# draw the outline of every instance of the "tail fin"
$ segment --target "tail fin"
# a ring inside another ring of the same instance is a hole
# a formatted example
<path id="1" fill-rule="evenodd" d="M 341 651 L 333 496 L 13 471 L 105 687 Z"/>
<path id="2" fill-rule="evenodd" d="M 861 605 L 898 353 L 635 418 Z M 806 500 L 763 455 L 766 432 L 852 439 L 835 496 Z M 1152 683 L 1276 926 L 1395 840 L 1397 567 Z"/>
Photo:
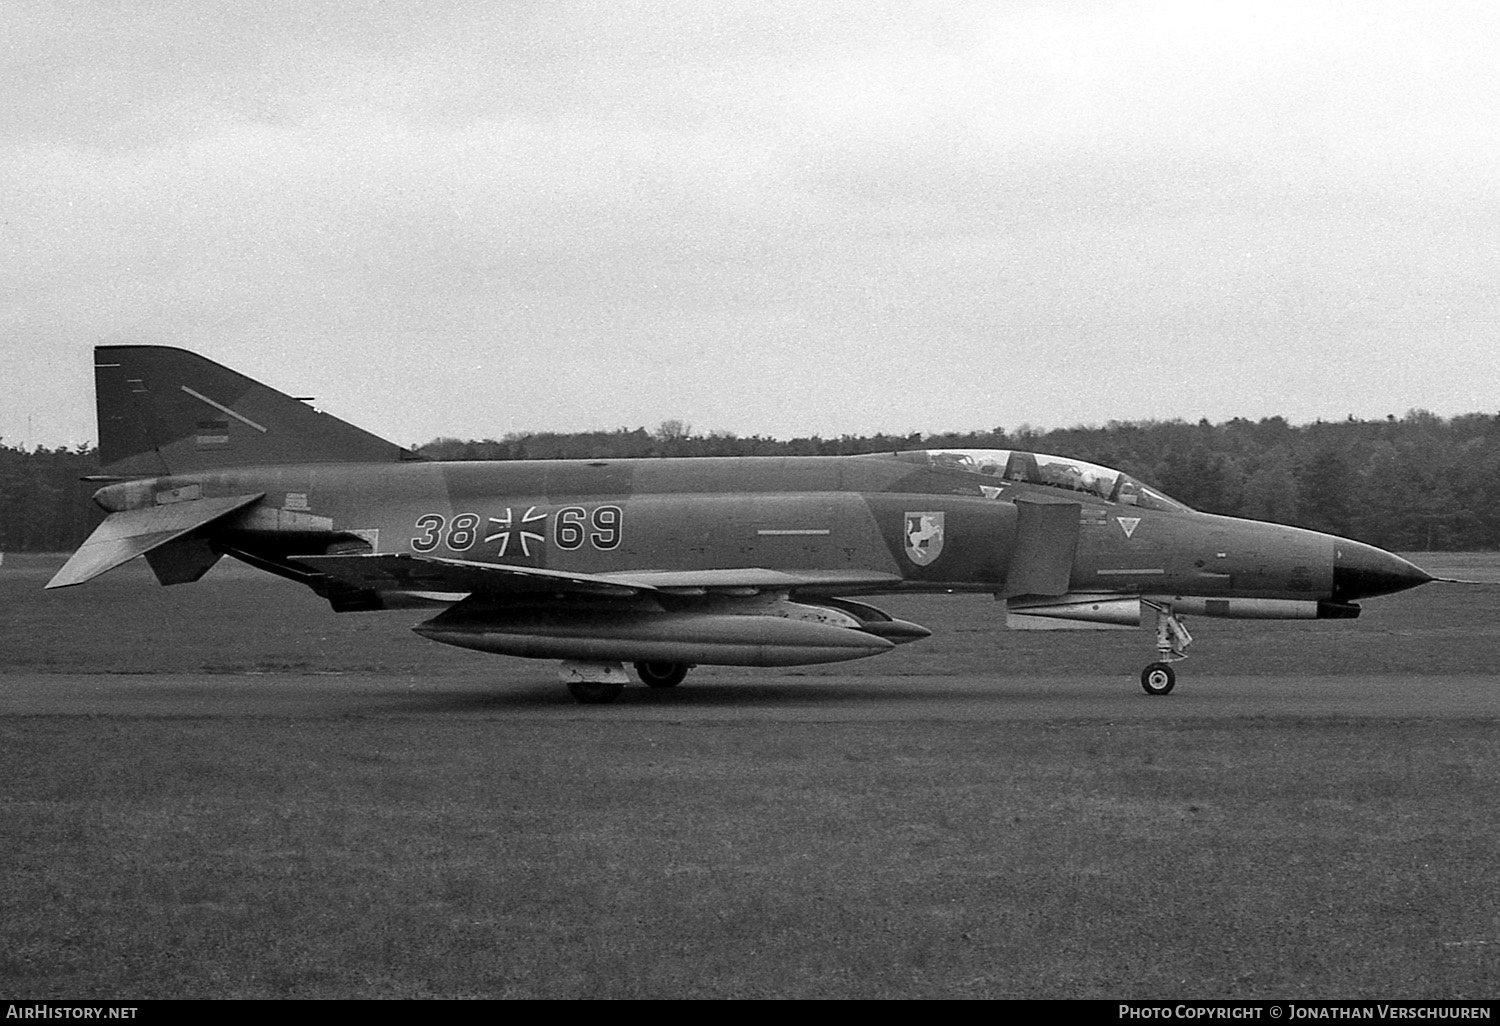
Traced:
<path id="1" fill-rule="evenodd" d="M 121 476 L 180 474 L 237 466 L 319 462 L 393 462 L 417 457 L 400 447 L 194 353 L 172 347 L 127 345 L 95 347 L 96 387 L 101 472 Z"/>

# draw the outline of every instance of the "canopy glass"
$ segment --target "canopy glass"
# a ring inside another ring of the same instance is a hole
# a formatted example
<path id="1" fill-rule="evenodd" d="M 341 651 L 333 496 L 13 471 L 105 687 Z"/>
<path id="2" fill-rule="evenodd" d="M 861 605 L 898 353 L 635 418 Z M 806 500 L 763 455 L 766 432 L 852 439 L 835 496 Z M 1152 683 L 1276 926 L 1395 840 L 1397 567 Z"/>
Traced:
<path id="1" fill-rule="evenodd" d="M 903 459 L 926 462 L 934 468 L 981 476 L 1007 484 L 1043 486 L 1083 494 L 1098 500 L 1156 510 L 1189 510 L 1188 506 L 1120 471 L 1071 458 L 1015 450 L 975 449 L 971 450 L 921 450 L 897 454 Z"/>

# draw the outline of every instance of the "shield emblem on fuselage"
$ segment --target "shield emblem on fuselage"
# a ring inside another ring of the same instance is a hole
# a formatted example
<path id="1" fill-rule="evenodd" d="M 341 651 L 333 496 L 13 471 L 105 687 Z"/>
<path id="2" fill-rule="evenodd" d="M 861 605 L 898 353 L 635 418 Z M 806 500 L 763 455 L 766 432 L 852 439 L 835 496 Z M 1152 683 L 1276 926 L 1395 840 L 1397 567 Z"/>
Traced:
<path id="1" fill-rule="evenodd" d="M 912 562 L 920 566 L 925 566 L 933 562 L 942 552 L 944 541 L 944 512 L 905 512 L 904 529 L 905 551 Z"/>

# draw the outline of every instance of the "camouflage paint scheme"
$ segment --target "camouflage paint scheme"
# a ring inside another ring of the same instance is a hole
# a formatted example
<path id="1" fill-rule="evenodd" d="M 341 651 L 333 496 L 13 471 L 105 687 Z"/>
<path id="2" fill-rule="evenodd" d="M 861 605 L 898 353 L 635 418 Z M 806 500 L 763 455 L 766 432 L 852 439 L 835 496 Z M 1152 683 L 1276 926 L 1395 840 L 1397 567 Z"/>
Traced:
<path id="1" fill-rule="evenodd" d="M 165 347 L 107 346 L 95 350 L 103 486 L 94 498 L 112 514 L 47 587 L 72 586 L 142 554 L 166 585 L 197 580 L 224 554 L 311 586 L 341 612 L 431 603 L 447 610 L 414 629 L 435 640 L 492 651 L 576 661 L 582 700 L 608 700 L 620 683 L 607 664 L 634 660 L 649 684 L 675 683 L 690 664 L 790 665 L 873 655 L 930 633 L 848 596 L 915 591 L 981 591 L 1005 599 L 1019 626 L 1035 615 L 1082 625 L 1136 625 L 1155 611 L 1160 658 L 1142 677 L 1149 693 L 1166 693 L 1175 679 L 1169 666 L 1189 640 L 1178 616 L 1355 617 L 1361 598 L 1402 590 L 1433 579 L 1407 561 L 1368 545 L 1306 530 L 1196 512 L 1116 471 L 1062 458 L 1003 450 L 925 451 L 855 456 L 433 463 L 193 353 Z"/>

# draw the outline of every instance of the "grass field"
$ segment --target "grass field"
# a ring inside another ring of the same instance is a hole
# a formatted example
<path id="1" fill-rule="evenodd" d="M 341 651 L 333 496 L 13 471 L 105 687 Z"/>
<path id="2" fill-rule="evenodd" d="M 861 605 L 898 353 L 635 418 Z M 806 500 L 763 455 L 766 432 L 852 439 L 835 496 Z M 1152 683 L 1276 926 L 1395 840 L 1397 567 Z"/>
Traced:
<path id="1" fill-rule="evenodd" d="M 1500 994 L 1500 767 L 1494 718 L 1179 716 L 1171 702 L 1156 718 L 1118 722 L 1085 709 L 1042 721 L 859 718 L 836 705 L 801 720 L 774 720 L 746 704 L 724 719 L 675 717 L 670 700 L 629 721 L 562 703 L 517 715 L 470 704 L 300 717 L 251 713 L 0 716 L 0 997 L 1280 997 L 1495 997 Z M 0 570 L 0 685 L 37 674 L 202 674 L 373 674 L 399 681 L 550 681 L 553 665 L 448 650 L 410 634 L 414 614 L 337 615 L 290 584 L 237 570 L 166 590 L 135 565 L 63 594 L 37 591 L 59 560 L 9 556 Z M 1229 676 L 1489 673 L 1500 655 L 1500 588 L 1432 587 L 1370 603 L 1359 622 L 1194 622 L 1193 687 Z M 881 603 L 938 631 L 930 640 L 864 663 L 763 672 L 767 682 L 831 683 L 868 674 L 1096 678 L 1102 694 L 1128 688 L 1152 649 L 1144 633 L 1005 633 L 996 604 L 969 597 L 911 598 Z M 1500 557 L 1424 557 L 1423 566 L 1456 576 L 1500 580 Z M 713 688 L 718 671 L 707 670 L 684 687 Z"/>

